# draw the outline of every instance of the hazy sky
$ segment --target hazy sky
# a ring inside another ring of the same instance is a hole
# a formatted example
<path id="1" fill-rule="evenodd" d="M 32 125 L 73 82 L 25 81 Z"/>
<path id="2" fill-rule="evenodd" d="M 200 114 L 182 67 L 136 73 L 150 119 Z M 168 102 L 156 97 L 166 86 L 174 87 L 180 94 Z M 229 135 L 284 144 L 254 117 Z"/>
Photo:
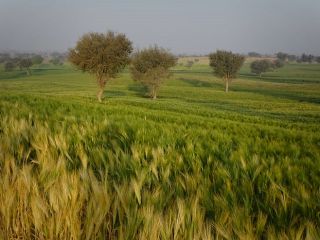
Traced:
<path id="1" fill-rule="evenodd" d="M 0 0 L 0 50 L 37 51 L 44 51 L 51 50 L 64 51 L 74 46 L 79 37 L 84 33 L 92 31 L 104 32 L 111 30 L 125 33 L 134 42 L 134 46 L 142 48 L 156 43 L 177 53 L 199 53 L 204 54 L 219 49 L 224 49 L 244 53 L 251 51 L 255 51 L 263 53 L 274 53 L 278 51 L 282 51 L 299 54 L 304 52 L 320 55 L 320 0 Z"/>

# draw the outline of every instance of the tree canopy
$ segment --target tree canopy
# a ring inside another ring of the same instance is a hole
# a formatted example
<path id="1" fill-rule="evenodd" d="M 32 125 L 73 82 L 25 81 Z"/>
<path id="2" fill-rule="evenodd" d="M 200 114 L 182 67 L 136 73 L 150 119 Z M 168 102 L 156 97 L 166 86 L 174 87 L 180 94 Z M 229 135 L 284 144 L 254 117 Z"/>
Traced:
<path id="1" fill-rule="evenodd" d="M 188 68 L 190 68 L 194 65 L 194 61 L 190 60 L 188 60 L 185 66 Z"/>
<path id="2" fill-rule="evenodd" d="M 10 62 L 9 61 L 11 60 L 10 55 L 11 54 L 5 53 L 0 53 L 0 63 Z"/>
<path id="3" fill-rule="evenodd" d="M 33 64 L 31 59 L 29 58 L 21 58 L 23 59 L 18 59 L 18 65 L 20 69 L 25 69 L 27 70 L 27 74 L 30 75 L 31 75 L 31 71 L 30 68 Z"/>
<path id="4" fill-rule="evenodd" d="M 210 63 L 210 65 L 213 69 L 216 76 L 224 79 L 225 83 L 225 91 L 228 92 L 228 87 L 231 80 L 237 77 L 238 72 L 242 66 L 245 60 L 245 59 L 242 55 L 231 53 L 233 52 L 227 51 L 223 51 L 219 50 L 209 55 Z"/>
<path id="5" fill-rule="evenodd" d="M 81 70 L 87 72 L 96 76 L 99 87 L 97 97 L 101 102 L 103 93 L 106 83 L 110 78 L 114 78 L 129 62 L 129 56 L 132 51 L 132 44 L 124 34 L 118 34 L 110 31 L 105 34 L 101 33 L 88 33 L 82 36 L 75 46 L 75 48 L 70 50 L 69 55 L 69 61 Z"/>
<path id="6" fill-rule="evenodd" d="M 43 62 L 44 58 L 40 55 L 34 55 L 31 59 L 33 64 L 41 64 Z"/>
<path id="7" fill-rule="evenodd" d="M 300 62 L 308 63 L 312 63 L 313 59 L 314 61 L 314 56 L 310 54 L 309 55 L 304 53 L 303 53 L 300 58 L 300 60 L 299 58 Z"/>
<path id="8" fill-rule="evenodd" d="M 177 61 L 176 57 L 168 51 L 162 48 L 156 47 L 151 47 L 137 52 L 133 54 L 130 69 L 133 79 L 140 82 L 148 88 L 150 96 L 154 99 L 157 97 L 157 93 L 163 81 L 170 76 L 169 68 L 173 67 Z"/>
<path id="9" fill-rule="evenodd" d="M 272 65 L 273 68 L 282 68 L 284 65 L 284 61 L 283 61 L 279 59 L 278 59 L 274 61 Z"/>
<path id="10" fill-rule="evenodd" d="M 276 55 L 278 59 L 282 61 L 286 61 L 287 60 L 289 55 L 286 53 L 280 52 L 279 51 Z"/>
<path id="11" fill-rule="evenodd" d="M 12 71 L 15 67 L 15 66 L 14 62 L 10 61 L 8 63 L 7 61 L 4 65 L 4 70 L 7 72 Z"/>
<path id="12" fill-rule="evenodd" d="M 63 63 L 62 59 L 58 58 L 53 58 L 50 60 L 50 64 L 51 63 L 54 65 L 63 65 Z"/>
<path id="13" fill-rule="evenodd" d="M 248 52 L 248 56 L 251 57 L 261 57 L 261 54 L 256 52 Z"/>
<path id="14" fill-rule="evenodd" d="M 261 79 L 262 73 L 269 71 L 273 67 L 273 63 L 270 60 L 264 59 L 262 60 L 256 60 L 254 61 L 250 64 L 251 72 L 256 74 L 260 76 Z"/>

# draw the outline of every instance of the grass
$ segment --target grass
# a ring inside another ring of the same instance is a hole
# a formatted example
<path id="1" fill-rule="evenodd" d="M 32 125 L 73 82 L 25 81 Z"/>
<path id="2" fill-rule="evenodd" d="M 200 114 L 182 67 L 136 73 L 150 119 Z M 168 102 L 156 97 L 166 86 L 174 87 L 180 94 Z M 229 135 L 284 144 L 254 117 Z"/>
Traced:
<path id="1" fill-rule="evenodd" d="M 27 76 L 22 72 L 0 73 L 0 203 L 0 239 L 232 239 L 316 239 L 320 237 L 320 65 L 290 64 L 281 69 L 264 75 L 261 80 L 250 74 L 247 63 L 241 71 L 239 78 L 232 83 L 230 92 L 225 95 L 222 81 L 213 77 L 209 67 L 195 64 L 190 70 L 180 65 L 173 69 L 174 75 L 162 88 L 157 102 L 146 98 L 142 88 L 131 79 L 127 71 L 108 84 L 104 101 L 101 105 L 95 100 L 96 84 L 89 75 L 80 73 L 67 66 L 57 68 L 42 66 L 34 70 L 32 76 Z"/>

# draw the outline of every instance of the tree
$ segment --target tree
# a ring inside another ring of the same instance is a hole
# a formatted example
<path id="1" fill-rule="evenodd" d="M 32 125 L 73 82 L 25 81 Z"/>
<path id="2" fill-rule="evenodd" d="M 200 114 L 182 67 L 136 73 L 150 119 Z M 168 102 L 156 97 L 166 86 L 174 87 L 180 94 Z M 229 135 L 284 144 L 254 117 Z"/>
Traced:
<path id="1" fill-rule="evenodd" d="M 0 63 L 4 63 L 10 61 L 10 54 L 4 53 L 0 53 Z"/>
<path id="2" fill-rule="evenodd" d="M 106 34 L 100 33 L 89 33 L 82 36 L 74 48 L 69 51 L 69 61 L 83 71 L 95 75 L 99 88 L 97 95 L 98 101 L 101 102 L 106 83 L 112 78 L 115 78 L 118 73 L 123 70 L 125 66 L 129 63 L 129 56 L 132 51 L 132 44 L 124 34 L 118 34 L 110 31 Z"/>
<path id="3" fill-rule="evenodd" d="M 283 67 L 284 66 L 284 62 L 282 60 L 278 59 L 274 61 L 273 60 L 272 67 L 276 69 L 279 68 Z"/>
<path id="4" fill-rule="evenodd" d="M 314 58 L 314 56 L 312 55 L 308 55 L 304 53 L 303 53 L 300 58 L 300 62 L 303 62 L 312 63 L 312 62 Z"/>
<path id="5" fill-rule="evenodd" d="M 218 51 L 209 55 L 210 62 L 210 66 L 213 68 L 215 76 L 222 78 L 225 82 L 225 91 L 228 92 L 229 83 L 231 83 L 232 79 L 236 78 L 238 72 L 242 66 L 245 60 L 245 58 L 241 55 L 226 51 L 222 51 L 218 50 Z"/>
<path id="6" fill-rule="evenodd" d="M 295 55 L 288 55 L 288 59 L 290 62 L 294 62 L 297 61 L 297 56 Z"/>
<path id="7" fill-rule="evenodd" d="M 286 53 L 278 52 L 276 55 L 278 59 L 282 61 L 286 61 L 288 57 L 288 54 Z"/>
<path id="8" fill-rule="evenodd" d="M 63 65 L 63 64 L 67 59 L 69 54 L 68 53 L 64 53 L 54 52 L 50 54 L 51 59 L 50 62 L 55 65 Z"/>
<path id="9" fill-rule="evenodd" d="M 50 60 L 50 64 L 51 63 L 54 65 L 63 65 L 62 59 L 61 61 L 59 58 L 54 58 Z"/>
<path id="10" fill-rule="evenodd" d="M 320 56 L 317 56 L 316 58 L 316 62 L 319 63 L 320 63 Z"/>
<path id="11" fill-rule="evenodd" d="M 40 55 L 34 55 L 31 59 L 33 64 L 41 64 L 43 61 L 44 60 L 42 56 Z"/>
<path id="12" fill-rule="evenodd" d="M 15 57 L 9 60 L 9 61 L 13 63 L 16 67 L 19 67 L 19 70 L 22 71 L 22 67 L 20 63 L 21 59 L 17 57 Z"/>
<path id="13" fill-rule="evenodd" d="M 140 82 L 147 87 L 149 94 L 153 99 L 157 99 L 157 94 L 160 87 L 164 80 L 170 76 L 169 69 L 175 65 L 177 61 L 176 57 L 168 51 L 162 48 L 155 46 L 137 52 L 133 54 L 131 62 L 130 71 L 133 79 Z"/>
<path id="14" fill-rule="evenodd" d="M 314 56 L 310 54 L 309 56 L 308 54 L 308 62 L 311 63 L 315 60 L 315 57 Z"/>
<path id="15" fill-rule="evenodd" d="M 185 66 L 190 69 L 194 64 L 195 63 L 191 60 L 188 60 Z"/>
<path id="16" fill-rule="evenodd" d="M 261 57 L 261 54 L 260 54 L 256 52 L 249 52 L 248 55 L 250 57 Z"/>
<path id="17" fill-rule="evenodd" d="M 251 72 L 256 74 L 260 76 L 261 79 L 262 74 L 270 70 L 271 69 L 273 64 L 272 63 L 270 60 L 262 59 L 264 60 L 257 60 L 252 62 L 250 66 L 251 70 Z"/>
<path id="18" fill-rule="evenodd" d="M 4 65 L 4 70 L 7 72 L 11 71 L 15 68 L 15 64 L 11 61 L 10 62 L 6 62 Z"/>
<path id="19" fill-rule="evenodd" d="M 19 68 L 22 69 L 26 69 L 27 71 L 27 75 L 31 75 L 32 74 L 31 71 L 30 67 L 33 65 L 32 62 L 33 61 L 29 58 L 22 58 L 24 59 L 19 59 L 18 64 Z"/>

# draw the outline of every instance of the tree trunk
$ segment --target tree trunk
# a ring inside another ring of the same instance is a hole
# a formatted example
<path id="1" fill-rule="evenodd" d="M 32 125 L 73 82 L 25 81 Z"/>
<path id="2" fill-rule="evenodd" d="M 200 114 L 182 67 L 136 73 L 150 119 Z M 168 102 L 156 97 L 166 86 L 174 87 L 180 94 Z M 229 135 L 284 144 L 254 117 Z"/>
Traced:
<path id="1" fill-rule="evenodd" d="M 228 93 L 229 81 L 227 78 L 225 81 L 225 92 Z"/>
<path id="2" fill-rule="evenodd" d="M 104 90 L 106 83 L 106 79 L 105 79 L 102 77 L 98 77 L 98 81 L 99 89 L 97 94 L 97 98 L 99 102 L 103 102 L 102 101 Z"/>
<path id="3" fill-rule="evenodd" d="M 151 96 L 154 101 L 157 97 L 157 91 L 155 86 L 152 86 L 151 91 Z"/>
<path id="4" fill-rule="evenodd" d="M 99 89 L 97 94 L 97 98 L 100 103 L 102 102 L 103 92 L 104 94 L 104 88 L 99 87 L 101 88 Z"/>
<path id="5" fill-rule="evenodd" d="M 157 99 L 157 95 L 155 91 L 153 94 L 153 99 L 152 97 L 153 100 Z"/>

